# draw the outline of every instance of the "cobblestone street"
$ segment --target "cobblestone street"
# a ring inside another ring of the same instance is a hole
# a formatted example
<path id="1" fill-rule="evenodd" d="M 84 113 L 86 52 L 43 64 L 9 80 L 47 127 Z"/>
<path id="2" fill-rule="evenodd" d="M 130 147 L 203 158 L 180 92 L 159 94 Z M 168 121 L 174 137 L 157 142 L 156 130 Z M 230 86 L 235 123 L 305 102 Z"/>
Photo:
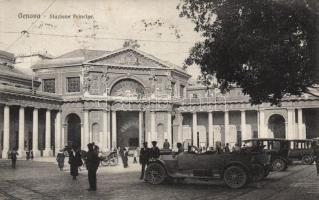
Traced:
<path id="1" fill-rule="evenodd" d="M 318 199 L 319 195 L 319 177 L 316 176 L 315 170 L 315 166 L 296 165 L 290 168 L 285 172 L 271 174 L 267 179 L 261 182 L 249 185 L 242 189 L 236 190 L 229 189 L 221 183 L 203 182 L 187 180 L 182 183 L 170 183 L 154 186 L 139 180 L 139 165 L 135 164 L 131 164 L 128 169 L 123 169 L 122 166 L 112 167 L 100 167 L 98 173 L 98 192 L 87 192 L 88 184 L 86 170 L 81 170 L 77 181 L 73 181 L 66 168 L 63 172 L 58 171 L 55 163 L 42 161 L 26 161 L 22 160 L 17 162 L 17 169 L 11 169 L 10 160 L 0 160 L 0 199 L 84 199 L 168 199 L 176 200 L 183 199 L 236 199 L 241 200 L 252 199 L 256 200 L 263 199 L 301 199 Z"/>

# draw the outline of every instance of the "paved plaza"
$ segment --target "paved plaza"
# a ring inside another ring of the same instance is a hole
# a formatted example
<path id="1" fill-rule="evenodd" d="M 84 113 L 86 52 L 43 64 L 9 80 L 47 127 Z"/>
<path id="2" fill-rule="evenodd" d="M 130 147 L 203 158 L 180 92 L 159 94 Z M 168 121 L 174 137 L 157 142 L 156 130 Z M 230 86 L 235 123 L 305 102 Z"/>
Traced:
<path id="1" fill-rule="evenodd" d="M 58 171 L 57 166 L 53 159 L 49 160 L 42 159 L 35 161 L 18 160 L 16 170 L 11 169 L 10 160 L 0 160 L 0 200 L 15 199 L 21 199 L 25 200 L 32 199 L 115 199 L 123 200 L 160 199 L 180 200 L 192 199 L 230 199 L 247 200 L 252 199 L 256 200 L 267 199 L 318 199 L 319 195 L 319 178 L 315 172 L 315 165 L 295 165 L 291 167 L 285 172 L 271 174 L 267 179 L 258 183 L 251 184 L 241 189 L 236 190 L 230 189 L 222 183 L 186 180 L 181 183 L 168 183 L 161 185 L 151 185 L 139 180 L 139 164 L 130 164 L 128 169 L 124 169 L 121 165 L 114 167 L 100 167 L 98 173 L 98 191 L 94 192 L 87 191 L 88 185 L 86 170 L 82 169 L 77 181 L 73 181 L 67 168 L 62 172 Z"/>

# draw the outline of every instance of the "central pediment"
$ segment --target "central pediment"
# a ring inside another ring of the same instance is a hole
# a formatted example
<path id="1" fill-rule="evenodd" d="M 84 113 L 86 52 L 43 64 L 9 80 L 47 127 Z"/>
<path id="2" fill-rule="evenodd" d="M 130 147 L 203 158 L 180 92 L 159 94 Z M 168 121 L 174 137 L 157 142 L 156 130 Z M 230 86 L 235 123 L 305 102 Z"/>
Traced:
<path id="1" fill-rule="evenodd" d="M 130 48 L 124 48 L 126 49 L 121 49 L 117 51 L 109 53 L 100 57 L 93 59 L 88 61 L 88 63 L 100 64 L 111 65 L 117 65 L 142 67 L 154 67 L 169 68 L 169 66 L 164 62 L 152 56 L 138 50 Z"/>

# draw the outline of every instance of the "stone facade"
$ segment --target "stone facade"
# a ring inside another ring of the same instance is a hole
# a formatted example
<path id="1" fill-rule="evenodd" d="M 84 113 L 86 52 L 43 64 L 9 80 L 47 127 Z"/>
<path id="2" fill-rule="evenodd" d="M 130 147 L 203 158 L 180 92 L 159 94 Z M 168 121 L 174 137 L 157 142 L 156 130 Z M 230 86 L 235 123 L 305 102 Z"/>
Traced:
<path id="1" fill-rule="evenodd" d="M 223 95 L 214 90 L 208 89 L 202 86 L 191 84 L 189 75 L 181 68 L 170 63 L 162 61 L 148 54 L 135 49 L 125 48 L 113 52 L 89 50 L 77 50 L 52 59 L 46 59 L 32 66 L 36 78 L 24 77 L 18 73 L 14 74 L 19 80 L 8 78 L 12 70 L 4 70 L 7 74 L 0 77 L 1 88 L 0 105 L 0 128 L 3 132 L 0 136 L 4 156 L 7 151 L 13 148 L 30 148 L 36 152 L 43 149 L 43 155 L 50 155 L 55 151 L 67 145 L 76 145 L 85 149 L 88 142 L 95 142 L 104 151 L 119 147 L 133 147 L 140 146 L 143 141 L 157 141 L 161 148 L 165 139 L 175 146 L 178 141 L 198 146 L 215 146 L 215 142 L 229 143 L 233 145 L 245 139 L 257 137 L 282 137 L 290 139 L 297 139 L 318 137 L 316 121 L 319 115 L 318 109 L 319 99 L 312 97 L 291 97 L 283 99 L 281 107 L 276 107 L 266 104 L 255 106 L 250 105 L 248 96 L 243 95 L 239 87 Z M 22 145 L 22 139 L 27 142 Z"/>

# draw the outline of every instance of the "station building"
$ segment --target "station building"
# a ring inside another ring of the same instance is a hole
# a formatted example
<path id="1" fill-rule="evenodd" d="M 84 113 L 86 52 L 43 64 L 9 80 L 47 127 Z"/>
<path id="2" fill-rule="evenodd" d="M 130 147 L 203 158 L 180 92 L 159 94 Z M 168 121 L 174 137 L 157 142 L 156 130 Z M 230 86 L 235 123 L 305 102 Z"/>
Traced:
<path id="1" fill-rule="evenodd" d="M 84 149 L 89 142 L 95 142 L 104 151 L 119 147 L 129 147 L 133 148 L 139 146 L 145 141 L 158 141 L 158 146 L 162 147 L 164 140 L 168 140 L 172 146 L 179 142 L 205 147 L 215 146 L 216 142 L 227 143 L 233 145 L 249 138 L 274 138 L 301 139 L 318 137 L 319 99 L 309 95 L 284 97 L 280 107 L 272 106 L 268 103 L 252 106 L 249 101 L 249 96 L 243 94 L 240 88 L 235 88 L 226 94 L 221 94 L 216 90 L 199 85 L 193 82 L 190 76 L 183 68 L 157 58 L 138 49 L 124 48 L 113 51 L 78 49 L 56 57 L 44 56 L 31 66 L 34 75 L 28 75 L 20 70 L 15 64 L 16 59 L 12 53 L 0 51 L 0 150 L 3 158 L 7 157 L 7 152 L 14 148 L 18 149 L 20 156 L 25 156 L 25 151 L 32 149 L 35 156 L 52 156 L 60 149 L 67 145 L 75 145 Z M 23 66 L 23 62 L 19 62 L 19 66 Z"/>

